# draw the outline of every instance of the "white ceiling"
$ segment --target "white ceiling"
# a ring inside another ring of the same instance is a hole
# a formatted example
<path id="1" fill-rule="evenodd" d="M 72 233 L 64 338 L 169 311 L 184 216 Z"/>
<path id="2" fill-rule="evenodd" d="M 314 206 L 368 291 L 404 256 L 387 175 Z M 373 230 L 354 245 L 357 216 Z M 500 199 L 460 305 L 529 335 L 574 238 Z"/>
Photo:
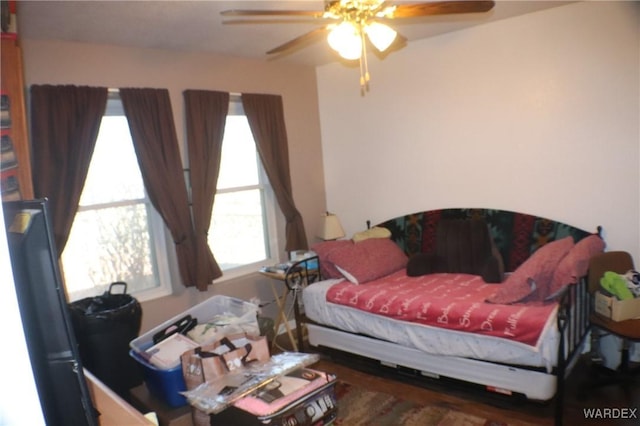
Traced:
<path id="1" fill-rule="evenodd" d="M 199 51 L 253 58 L 272 59 L 310 65 L 319 65 L 339 60 L 325 42 L 321 40 L 277 58 L 268 58 L 265 52 L 315 28 L 321 27 L 324 23 L 305 22 L 287 23 L 224 24 L 219 12 L 230 9 L 280 9 L 323 10 L 324 4 L 323 0 L 289 1 L 189 1 L 185 0 L 143 1 L 102 1 L 98 0 L 86 1 L 36 1 L 18 1 L 18 36 L 24 39 L 48 39 L 187 51 Z M 565 1 L 541 1 L 505 0 L 496 2 L 496 6 L 488 13 L 398 19 L 392 25 L 397 31 L 411 41 L 544 9 L 569 3 Z M 398 1 L 394 3 L 409 3 Z"/>

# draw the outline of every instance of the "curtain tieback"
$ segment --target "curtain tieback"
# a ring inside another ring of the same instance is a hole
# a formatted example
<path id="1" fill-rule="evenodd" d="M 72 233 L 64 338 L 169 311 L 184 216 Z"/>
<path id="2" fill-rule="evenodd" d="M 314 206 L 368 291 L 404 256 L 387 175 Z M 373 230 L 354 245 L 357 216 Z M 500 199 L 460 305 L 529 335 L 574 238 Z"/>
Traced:
<path id="1" fill-rule="evenodd" d="M 174 240 L 174 244 L 177 245 L 182 244 L 187 238 L 187 236 L 183 234 L 180 239 L 176 240 Z"/>

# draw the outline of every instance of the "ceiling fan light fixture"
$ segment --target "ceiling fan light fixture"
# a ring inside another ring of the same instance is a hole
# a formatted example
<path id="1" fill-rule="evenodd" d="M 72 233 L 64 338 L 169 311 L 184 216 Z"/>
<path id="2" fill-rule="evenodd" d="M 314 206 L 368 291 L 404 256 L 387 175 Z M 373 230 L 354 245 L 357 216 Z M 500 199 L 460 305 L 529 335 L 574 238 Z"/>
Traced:
<path id="1" fill-rule="evenodd" d="M 384 52 L 393 42 L 397 36 L 397 32 L 387 25 L 376 22 L 372 22 L 364 27 L 364 30 L 372 44 L 381 52 Z"/>
<path id="2" fill-rule="evenodd" d="M 337 52 L 341 57 L 347 60 L 358 60 L 362 54 L 361 43 L 355 43 L 348 46 L 342 48 Z"/>
<path id="3" fill-rule="evenodd" d="M 348 21 L 344 21 L 332 28 L 328 35 L 327 40 L 331 48 L 338 52 L 341 57 L 348 60 L 354 60 L 359 59 L 362 53 L 362 42 L 359 30 L 354 23 Z"/>
<path id="4" fill-rule="evenodd" d="M 222 11 L 223 17 L 236 17 L 228 23 L 251 23 L 246 17 L 256 18 L 255 22 L 289 22 L 288 19 L 270 19 L 281 17 L 296 17 L 308 19 L 321 19 L 328 23 L 321 28 L 317 28 L 288 41 L 273 49 L 269 50 L 266 54 L 279 54 L 315 40 L 318 36 L 326 34 L 328 43 L 342 58 L 352 61 L 358 60 L 360 67 L 360 84 L 362 94 L 369 89 L 369 77 L 367 58 L 367 42 L 371 43 L 380 52 L 386 52 L 399 37 L 407 42 L 407 39 L 397 34 L 395 30 L 382 22 L 388 23 L 400 18 L 414 18 L 445 15 L 480 13 L 488 12 L 494 7 L 496 2 L 492 0 L 419 0 L 414 1 L 374 0 L 324 0 L 324 11 L 306 10 L 274 10 L 270 9 L 258 10 L 248 10 L 242 9 Z"/>

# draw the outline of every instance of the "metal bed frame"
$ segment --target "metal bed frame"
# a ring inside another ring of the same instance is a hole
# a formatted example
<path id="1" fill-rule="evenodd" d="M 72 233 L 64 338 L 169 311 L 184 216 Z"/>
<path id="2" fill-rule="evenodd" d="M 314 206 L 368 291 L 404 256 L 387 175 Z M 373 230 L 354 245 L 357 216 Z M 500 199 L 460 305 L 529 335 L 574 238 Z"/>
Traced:
<path id="1" fill-rule="evenodd" d="M 467 385 L 481 386 L 486 389 L 501 394 L 509 394 L 522 380 L 521 374 L 524 370 L 532 382 L 539 383 L 542 393 L 549 392 L 550 379 L 555 378 L 554 423 L 562 426 L 563 417 L 565 385 L 566 380 L 582 352 L 589 330 L 589 296 L 585 279 L 581 279 L 579 283 L 567 287 L 561 298 L 556 321 L 559 332 L 556 367 L 549 373 L 538 371 L 534 368 L 502 364 L 480 360 L 432 355 L 424 353 L 416 349 L 404 347 L 394 343 L 367 336 L 344 331 L 303 319 L 308 331 L 310 345 L 334 358 L 338 361 L 348 359 L 351 366 L 362 362 L 357 358 L 362 358 L 372 361 L 381 368 L 390 366 L 399 372 L 397 378 L 401 379 L 410 374 L 412 379 L 428 386 L 435 378 L 441 383 L 450 380 Z M 465 380 L 466 374 L 460 372 L 473 370 L 479 372 L 472 382 Z M 516 389 L 511 396 L 523 396 Z M 442 362 L 445 359 L 452 363 Z"/>

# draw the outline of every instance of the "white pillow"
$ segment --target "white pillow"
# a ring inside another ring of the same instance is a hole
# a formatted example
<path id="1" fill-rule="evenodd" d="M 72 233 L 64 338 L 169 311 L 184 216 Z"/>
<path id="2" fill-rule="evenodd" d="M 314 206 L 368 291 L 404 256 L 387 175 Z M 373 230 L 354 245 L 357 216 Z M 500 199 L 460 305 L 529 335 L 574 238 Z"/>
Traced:
<path id="1" fill-rule="evenodd" d="M 381 227 L 374 227 L 363 231 L 353 234 L 352 240 L 356 243 L 370 238 L 391 238 L 391 232 L 387 228 Z"/>

